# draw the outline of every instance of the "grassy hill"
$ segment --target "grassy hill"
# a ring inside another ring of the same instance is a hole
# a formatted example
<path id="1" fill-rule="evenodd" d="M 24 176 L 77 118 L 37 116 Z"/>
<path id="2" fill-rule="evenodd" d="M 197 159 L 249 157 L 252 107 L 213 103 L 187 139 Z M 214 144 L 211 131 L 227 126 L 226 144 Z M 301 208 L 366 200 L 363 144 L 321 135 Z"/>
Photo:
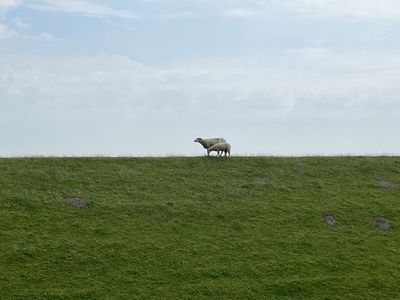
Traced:
<path id="1" fill-rule="evenodd" d="M 229 159 L 200 157 L 196 158 L 46 158 L 0 159 L 0 294 L 2 299 L 279 299 L 387 299 L 400 298 L 400 191 L 400 157 L 367 158 L 357 157 L 315 158 L 279 158 L 233 157 Z M 373 224 L 377 217 L 388 218 L 393 228 L 389 231 L 382 231 Z M 76 208 L 64 201 L 72 197 L 81 197 L 88 201 L 87 208 Z M 327 225 L 322 217 L 323 213 L 332 213 L 338 226 Z"/>

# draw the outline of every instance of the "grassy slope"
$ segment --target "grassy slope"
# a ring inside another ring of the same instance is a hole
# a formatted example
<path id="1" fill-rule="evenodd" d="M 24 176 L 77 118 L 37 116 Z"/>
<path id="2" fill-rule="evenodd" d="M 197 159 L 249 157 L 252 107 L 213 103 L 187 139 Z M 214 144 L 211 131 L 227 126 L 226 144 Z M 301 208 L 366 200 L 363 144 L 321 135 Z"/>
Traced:
<path id="1" fill-rule="evenodd" d="M 383 178 L 400 184 L 400 158 L 241 158 L 221 159 L 195 158 L 66 158 L 0 159 L 0 293 L 2 298 L 42 299 L 143 298 L 181 299 L 222 298 L 237 299 L 384 299 L 400 297 L 400 191 L 379 187 L 376 182 Z M 82 196 L 91 202 L 87 209 L 79 209 L 67 206 L 62 199 L 71 196 Z M 395 229 L 387 233 L 377 230 L 372 223 L 375 217 L 387 217 Z M 333 212 L 339 224 L 336 229 L 328 226 L 321 219 L 322 212 Z"/>

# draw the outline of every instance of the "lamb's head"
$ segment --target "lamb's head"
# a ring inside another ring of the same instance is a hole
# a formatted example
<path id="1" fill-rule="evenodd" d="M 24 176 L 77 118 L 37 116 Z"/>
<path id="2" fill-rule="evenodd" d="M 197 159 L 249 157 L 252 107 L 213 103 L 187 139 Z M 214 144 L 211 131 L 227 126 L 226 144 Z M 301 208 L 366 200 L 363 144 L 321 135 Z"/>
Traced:
<path id="1" fill-rule="evenodd" d="M 202 143 L 200 142 L 202 142 L 202 138 L 197 138 L 193 141 L 196 142 Z"/>

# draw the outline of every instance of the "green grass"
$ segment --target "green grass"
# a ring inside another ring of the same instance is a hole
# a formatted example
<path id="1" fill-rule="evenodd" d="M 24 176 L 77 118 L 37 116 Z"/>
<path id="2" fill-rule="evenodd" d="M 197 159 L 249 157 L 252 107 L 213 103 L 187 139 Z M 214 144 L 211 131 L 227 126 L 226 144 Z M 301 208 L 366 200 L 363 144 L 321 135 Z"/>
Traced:
<path id="1" fill-rule="evenodd" d="M 235 157 L 228 159 L 199 157 L 195 158 L 40 158 L 0 159 L 0 299 L 391 299 L 400 298 L 400 189 L 391 190 L 379 186 L 378 181 L 384 179 L 400 185 L 400 157 L 277 158 Z M 64 203 L 64 197 L 84 197 L 90 204 L 85 210 L 71 207 Z M 376 217 L 388 218 L 394 230 L 385 233 L 373 226 Z M 337 227 L 330 227 L 321 219 L 324 212 L 333 213 L 338 223 Z"/>

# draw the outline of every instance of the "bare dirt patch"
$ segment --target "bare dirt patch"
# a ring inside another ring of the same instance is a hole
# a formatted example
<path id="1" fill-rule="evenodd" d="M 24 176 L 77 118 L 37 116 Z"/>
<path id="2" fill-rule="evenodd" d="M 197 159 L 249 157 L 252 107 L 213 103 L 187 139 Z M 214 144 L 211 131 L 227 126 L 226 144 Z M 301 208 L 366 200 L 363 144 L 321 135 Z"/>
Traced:
<path id="1" fill-rule="evenodd" d="M 383 218 L 376 218 L 374 222 L 375 226 L 382 230 L 387 231 L 391 230 L 391 226 L 388 220 L 387 220 Z"/>
<path id="2" fill-rule="evenodd" d="M 88 205 L 88 201 L 82 198 L 76 197 L 72 197 L 74 198 L 65 198 L 64 201 L 67 204 L 73 207 L 80 208 L 86 208 Z"/>
<path id="3" fill-rule="evenodd" d="M 337 224 L 337 223 L 333 215 L 329 213 L 325 213 L 322 215 L 324 220 L 326 223 L 327 224 L 331 226 L 336 226 Z"/>
<path id="4" fill-rule="evenodd" d="M 388 180 L 382 179 L 378 181 L 378 186 L 391 190 L 394 190 L 398 188 L 398 185 Z"/>

